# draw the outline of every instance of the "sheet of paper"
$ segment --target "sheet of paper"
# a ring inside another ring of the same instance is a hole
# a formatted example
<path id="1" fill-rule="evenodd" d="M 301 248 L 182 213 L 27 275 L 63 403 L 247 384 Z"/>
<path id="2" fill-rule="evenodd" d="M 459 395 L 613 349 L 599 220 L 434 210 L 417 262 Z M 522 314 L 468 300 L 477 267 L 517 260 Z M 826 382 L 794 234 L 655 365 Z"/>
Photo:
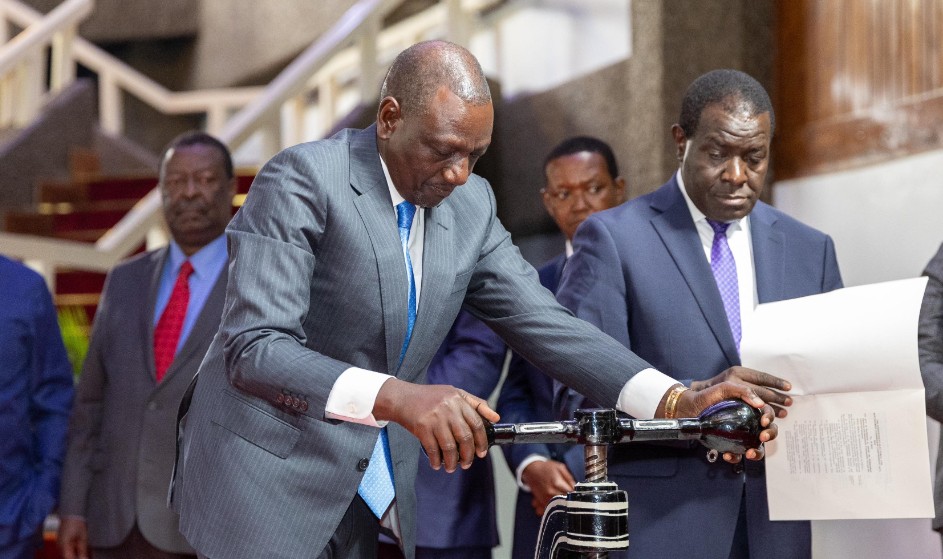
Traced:
<path id="1" fill-rule="evenodd" d="M 741 343 L 742 364 L 792 381 L 794 402 L 786 419 L 779 420 L 779 437 L 767 445 L 766 465 L 770 515 L 773 520 L 814 519 L 916 518 L 934 516 L 930 478 L 923 386 L 920 375 L 917 346 L 917 323 L 926 277 L 843 289 L 830 293 L 758 306 Z"/>

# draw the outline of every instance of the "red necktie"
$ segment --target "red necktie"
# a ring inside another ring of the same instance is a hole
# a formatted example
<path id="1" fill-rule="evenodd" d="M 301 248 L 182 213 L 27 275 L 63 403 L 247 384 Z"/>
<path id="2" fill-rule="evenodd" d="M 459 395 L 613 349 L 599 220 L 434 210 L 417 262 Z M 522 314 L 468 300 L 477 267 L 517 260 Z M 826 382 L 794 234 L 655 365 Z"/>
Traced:
<path id="1" fill-rule="evenodd" d="M 193 271 L 193 266 L 187 259 L 181 266 L 169 300 L 154 330 L 154 351 L 156 378 L 157 382 L 161 382 L 174 357 L 181 333 L 188 306 L 190 294 L 188 280 Z"/>

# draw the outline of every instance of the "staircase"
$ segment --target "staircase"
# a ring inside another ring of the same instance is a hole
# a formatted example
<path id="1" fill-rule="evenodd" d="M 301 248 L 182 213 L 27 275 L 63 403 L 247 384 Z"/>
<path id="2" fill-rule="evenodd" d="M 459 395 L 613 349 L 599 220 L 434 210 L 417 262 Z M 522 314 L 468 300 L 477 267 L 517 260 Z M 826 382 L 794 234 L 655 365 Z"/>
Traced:
<path id="1" fill-rule="evenodd" d="M 34 210 L 8 212 L 5 217 L 4 231 L 94 244 L 156 186 L 158 180 L 155 175 L 96 176 L 76 176 L 72 181 L 43 183 L 38 186 L 39 203 Z M 105 272 L 86 271 L 70 267 L 60 267 L 55 271 L 54 298 L 58 308 L 75 307 L 84 309 L 91 324 L 105 278 Z M 237 173 L 237 194 L 233 201 L 233 212 L 237 211 L 243 202 L 254 177 L 254 169 L 239 169 Z M 146 250 L 143 241 L 131 254 L 136 254 Z"/>

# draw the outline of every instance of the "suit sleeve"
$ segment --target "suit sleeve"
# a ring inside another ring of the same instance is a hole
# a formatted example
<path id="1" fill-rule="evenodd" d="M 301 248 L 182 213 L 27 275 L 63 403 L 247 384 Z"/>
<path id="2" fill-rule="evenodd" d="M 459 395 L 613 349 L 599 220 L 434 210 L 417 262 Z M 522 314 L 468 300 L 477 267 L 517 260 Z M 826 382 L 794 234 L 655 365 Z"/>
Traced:
<path id="1" fill-rule="evenodd" d="M 291 148 L 278 154 L 263 166 L 252 185 L 252 193 L 227 228 L 230 260 L 226 302 L 219 333 L 225 341 L 223 350 L 229 382 L 243 392 L 274 403 L 285 386 L 304 396 L 310 404 L 307 415 L 322 419 L 330 391 L 337 379 L 350 365 L 306 347 L 307 335 L 303 326 L 312 308 L 308 283 L 314 274 L 316 264 L 315 249 L 325 230 L 329 202 L 321 181 L 340 180 L 340 177 L 327 176 L 324 169 L 337 169 L 340 164 L 304 150 Z"/>
<path id="2" fill-rule="evenodd" d="M 579 228 L 573 240 L 574 254 L 568 259 L 557 293 L 557 299 L 578 317 L 592 324 L 627 348 L 631 349 L 628 325 L 627 305 L 612 303 L 626 300 L 626 284 L 618 264 L 620 260 L 615 241 L 610 232 L 601 221 L 590 216 Z M 598 406 L 593 400 L 585 398 L 583 394 L 564 384 L 557 382 L 554 389 L 554 408 L 561 418 L 571 418 L 576 409 Z"/>
<path id="3" fill-rule="evenodd" d="M 503 341 L 482 322 L 467 312 L 462 311 L 458 316 L 452 328 L 429 367 L 427 379 L 429 384 L 448 384 L 462 389 L 476 396 L 486 399 L 490 396 L 499 382 L 507 348 Z"/>
<path id="4" fill-rule="evenodd" d="M 61 515 L 85 517 L 93 464 L 96 454 L 103 451 L 99 442 L 102 427 L 103 405 L 106 378 L 104 352 L 110 344 L 107 326 L 111 312 L 111 303 L 116 274 L 121 274 L 117 267 L 107 278 L 102 293 L 93 326 L 88 350 L 76 391 L 76 399 L 69 426 L 69 437 L 62 483 Z"/>
<path id="5" fill-rule="evenodd" d="M 66 445 L 68 422 L 74 394 L 72 370 L 61 336 L 55 308 L 48 290 L 41 284 L 34 291 L 33 339 L 30 402 L 30 411 L 36 455 L 36 470 L 38 474 L 31 512 L 36 516 L 28 520 L 41 522 L 53 509 L 58 498 L 60 477 Z"/>
<path id="6" fill-rule="evenodd" d="M 826 244 L 824 268 L 822 292 L 827 292 L 842 288 L 843 284 L 838 265 L 834 243 L 830 236 L 826 236 Z"/>
<path id="7" fill-rule="evenodd" d="M 588 396 L 602 405 L 615 406 L 621 390 L 632 376 L 651 366 L 615 340 L 601 334 L 597 328 L 575 317 L 558 303 L 551 292 L 539 284 L 536 270 L 525 261 L 511 241 L 510 236 L 495 216 L 493 195 L 489 187 L 490 217 L 489 231 L 466 293 L 466 307 L 489 325 L 517 352 L 552 377 Z"/>
<path id="8" fill-rule="evenodd" d="M 918 335 L 919 359 L 926 392 L 927 415 L 938 421 L 943 421 L 943 245 L 938 252 L 929 263 L 923 274 L 929 277 L 919 316 Z"/>

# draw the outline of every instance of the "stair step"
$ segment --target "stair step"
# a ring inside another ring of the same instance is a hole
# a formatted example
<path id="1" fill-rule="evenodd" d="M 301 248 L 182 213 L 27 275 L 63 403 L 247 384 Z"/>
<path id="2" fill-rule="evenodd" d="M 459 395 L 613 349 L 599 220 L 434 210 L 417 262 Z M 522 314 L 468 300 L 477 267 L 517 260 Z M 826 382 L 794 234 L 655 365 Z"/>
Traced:
<path id="1" fill-rule="evenodd" d="M 56 289 L 57 295 L 71 295 L 93 293 L 100 293 L 103 288 L 106 275 L 105 273 L 93 272 L 77 270 L 61 270 L 56 273 Z"/>
<path id="2" fill-rule="evenodd" d="M 94 243 L 125 216 L 138 202 L 157 185 L 156 176 L 99 178 L 71 183 L 48 182 L 40 185 L 39 194 L 40 202 L 35 212 L 11 211 L 5 215 L 5 227 L 7 231 Z M 56 273 L 55 302 L 58 308 L 74 307 L 83 308 L 91 321 L 94 317 L 106 277 L 104 273 L 62 269 Z M 242 206 L 255 175 L 254 171 L 238 170 L 237 175 L 237 193 L 233 202 L 233 213 Z M 143 243 L 134 253 L 144 252 Z"/>
<path id="3" fill-rule="evenodd" d="M 131 177 L 98 179 L 78 183 L 46 182 L 39 186 L 39 202 L 49 204 L 66 203 L 96 202 L 112 200 L 138 200 L 147 194 L 157 185 L 158 179 L 154 176 Z M 248 192 L 250 184 L 254 178 L 254 174 L 246 173 L 237 174 L 237 192 L 244 194 Z"/>

